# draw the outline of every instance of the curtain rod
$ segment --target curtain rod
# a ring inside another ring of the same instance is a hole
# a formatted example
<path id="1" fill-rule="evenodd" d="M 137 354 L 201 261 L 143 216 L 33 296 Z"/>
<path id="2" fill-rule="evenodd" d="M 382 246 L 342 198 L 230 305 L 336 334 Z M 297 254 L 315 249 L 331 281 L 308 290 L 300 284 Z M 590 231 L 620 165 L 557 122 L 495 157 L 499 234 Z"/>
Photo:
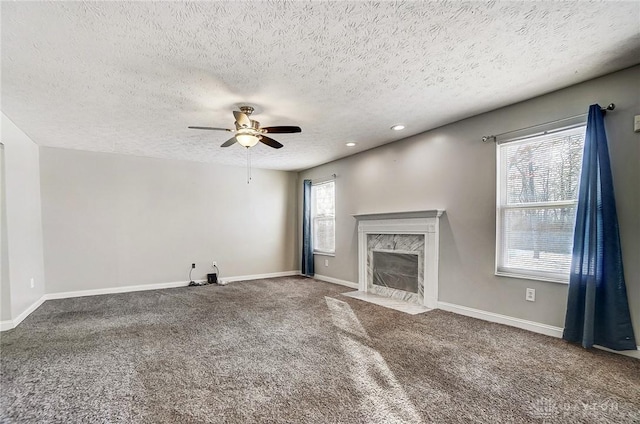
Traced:
<path id="1" fill-rule="evenodd" d="M 482 137 L 482 141 L 485 142 L 489 141 L 491 138 L 495 142 L 497 138 L 505 135 L 526 130 L 548 125 L 578 118 L 587 116 L 588 113 L 581 114 L 544 123 L 531 126 L 520 129 L 509 131 L 494 135 L 484 136 Z M 611 111 L 615 109 L 615 104 L 611 103 L 606 107 L 601 108 L 602 111 L 606 113 L 606 111 Z"/>
<path id="2" fill-rule="evenodd" d="M 311 180 L 313 182 L 311 183 L 316 183 L 321 182 L 328 181 L 337 177 L 337 176 L 335 173 L 328 176 L 323 177 L 319 177 Z"/>

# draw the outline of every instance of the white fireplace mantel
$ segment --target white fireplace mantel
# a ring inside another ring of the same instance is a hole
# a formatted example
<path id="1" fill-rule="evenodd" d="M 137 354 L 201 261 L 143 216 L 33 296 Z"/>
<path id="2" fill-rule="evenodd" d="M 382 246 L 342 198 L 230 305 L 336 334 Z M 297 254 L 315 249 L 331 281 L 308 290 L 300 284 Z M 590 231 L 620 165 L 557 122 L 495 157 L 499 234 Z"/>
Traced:
<path id="1" fill-rule="evenodd" d="M 372 234 L 416 234 L 424 236 L 425 243 L 424 266 L 424 298 L 423 303 L 427 308 L 436 309 L 438 298 L 438 271 L 439 249 L 439 219 L 445 210 L 433 210 L 398 212 L 360 214 L 353 215 L 358 221 L 359 290 L 359 291 L 368 292 L 367 269 L 367 235 Z"/>
<path id="2" fill-rule="evenodd" d="M 445 211 L 441 209 L 436 209 L 432 210 L 411 211 L 399 212 L 370 213 L 356 214 L 352 215 L 358 220 L 386 219 L 413 218 L 424 218 L 435 217 L 439 218 Z"/>

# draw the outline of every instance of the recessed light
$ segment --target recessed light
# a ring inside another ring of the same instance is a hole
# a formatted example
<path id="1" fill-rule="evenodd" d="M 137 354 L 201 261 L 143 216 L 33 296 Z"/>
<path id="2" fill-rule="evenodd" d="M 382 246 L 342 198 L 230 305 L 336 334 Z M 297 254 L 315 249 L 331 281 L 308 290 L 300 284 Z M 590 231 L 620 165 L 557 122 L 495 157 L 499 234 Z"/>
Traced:
<path id="1" fill-rule="evenodd" d="M 406 127 L 402 124 L 397 124 L 391 127 L 391 129 L 395 131 L 399 131 L 404 129 Z"/>
<path id="2" fill-rule="evenodd" d="M 352 147 L 356 146 L 356 143 L 354 142 L 350 142 L 346 143 L 346 146 L 351 147 Z"/>

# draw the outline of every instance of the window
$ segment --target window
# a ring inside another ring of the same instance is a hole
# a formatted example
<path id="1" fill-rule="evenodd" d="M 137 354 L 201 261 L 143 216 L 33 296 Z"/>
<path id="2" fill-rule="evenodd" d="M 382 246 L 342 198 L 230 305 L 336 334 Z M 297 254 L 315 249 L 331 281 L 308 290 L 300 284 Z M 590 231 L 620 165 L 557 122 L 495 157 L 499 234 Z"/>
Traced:
<path id="1" fill-rule="evenodd" d="M 313 237 L 313 243 L 314 253 L 325 254 L 333 254 L 335 251 L 335 182 L 332 180 L 312 185 L 312 195 Z"/>
<path id="2" fill-rule="evenodd" d="M 497 145 L 497 160 L 497 227 L 496 274 L 560 282 L 567 282 L 571 263 L 573 236 L 584 141 L 585 125 L 542 135 L 532 136 Z"/>

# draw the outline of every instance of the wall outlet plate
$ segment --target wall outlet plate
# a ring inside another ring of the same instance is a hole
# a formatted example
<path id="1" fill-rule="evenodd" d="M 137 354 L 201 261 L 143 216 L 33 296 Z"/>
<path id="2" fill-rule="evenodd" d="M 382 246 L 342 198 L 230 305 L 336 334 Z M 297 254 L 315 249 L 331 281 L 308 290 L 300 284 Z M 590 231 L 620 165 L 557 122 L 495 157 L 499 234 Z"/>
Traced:
<path id="1" fill-rule="evenodd" d="M 534 302 L 535 300 L 535 289 L 529 288 L 526 289 L 526 294 L 525 299 L 528 301 Z"/>
<path id="2" fill-rule="evenodd" d="M 31 278 L 30 281 L 30 287 L 33 288 L 35 287 L 35 283 L 34 278 Z"/>
<path id="3" fill-rule="evenodd" d="M 635 115 L 634 118 L 634 132 L 640 132 L 640 115 Z"/>
<path id="4" fill-rule="evenodd" d="M 212 265 L 213 267 L 217 267 L 217 261 L 212 261 Z"/>

